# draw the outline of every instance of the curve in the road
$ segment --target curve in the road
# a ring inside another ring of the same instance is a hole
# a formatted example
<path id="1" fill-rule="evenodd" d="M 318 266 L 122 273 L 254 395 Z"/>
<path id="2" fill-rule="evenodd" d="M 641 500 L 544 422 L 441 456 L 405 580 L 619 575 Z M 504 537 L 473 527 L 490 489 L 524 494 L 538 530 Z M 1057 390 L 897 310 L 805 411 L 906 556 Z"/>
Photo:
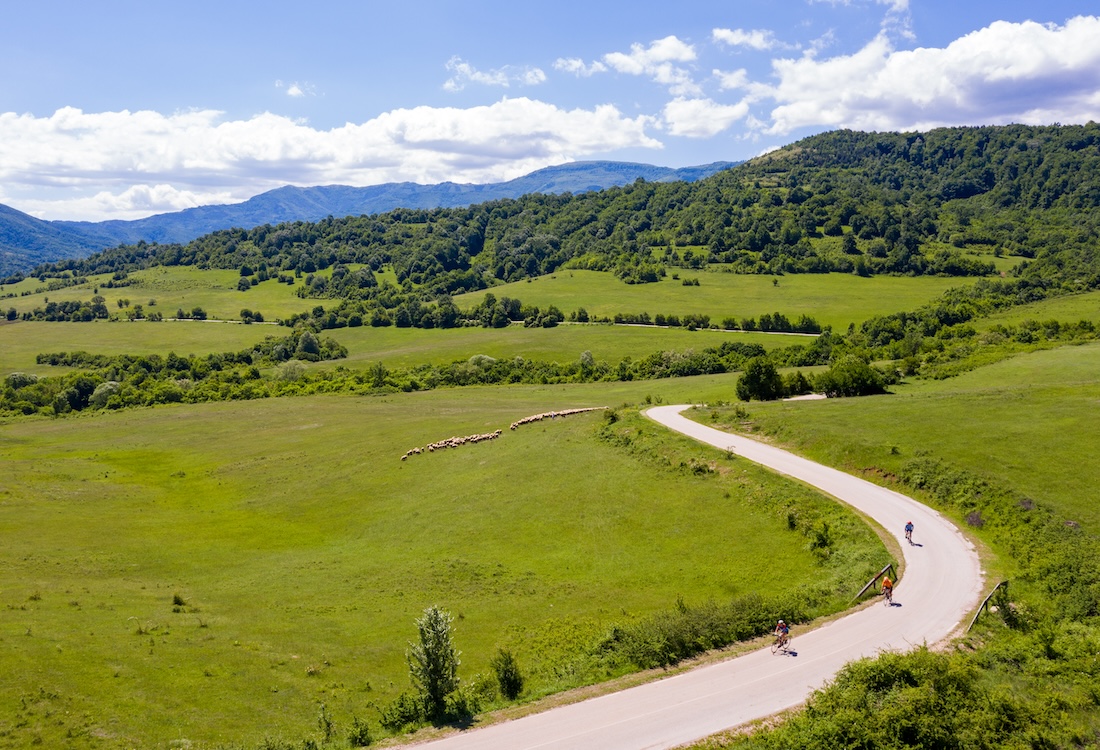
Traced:
<path id="1" fill-rule="evenodd" d="M 685 406 L 660 406 L 645 412 L 654 421 L 699 441 L 729 451 L 822 490 L 862 512 L 899 538 L 906 563 L 905 576 L 895 589 L 895 607 L 866 607 L 811 631 L 795 634 L 796 655 L 773 655 L 768 648 L 623 691 L 511 721 L 457 734 L 420 746 L 448 750 L 582 750 L 634 750 L 675 747 L 800 704 L 848 662 L 884 651 L 903 651 L 947 638 L 979 602 L 983 576 L 974 546 L 941 514 L 903 495 L 754 440 L 722 432 L 682 417 Z M 905 543 L 902 530 L 909 519 L 915 523 L 914 547 Z"/>

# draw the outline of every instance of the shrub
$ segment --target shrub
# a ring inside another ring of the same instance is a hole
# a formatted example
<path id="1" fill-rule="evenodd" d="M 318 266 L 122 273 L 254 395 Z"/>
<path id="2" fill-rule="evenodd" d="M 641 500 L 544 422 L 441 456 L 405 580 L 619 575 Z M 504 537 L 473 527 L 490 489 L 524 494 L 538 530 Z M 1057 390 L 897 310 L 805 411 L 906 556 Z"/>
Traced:
<path id="1" fill-rule="evenodd" d="M 414 727 L 424 723 L 425 717 L 422 702 L 411 692 L 403 692 L 390 704 L 382 708 L 380 722 L 383 727 L 395 733 L 400 732 L 410 727 Z"/>
<path id="2" fill-rule="evenodd" d="M 348 744 L 352 747 L 368 747 L 372 742 L 368 724 L 357 717 L 353 715 L 352 720 L 352 726 L 348 735 Z"/>
<path id="3" fill-rule="evenodd" d="M 510 651 L 500 649 L 491 660 L 490 664 L 496 676 L 498 686 L 502 695 L 509 700 L 513 700 L 519 696 L 523 690 L 524 680 L 514 656 Z"/>

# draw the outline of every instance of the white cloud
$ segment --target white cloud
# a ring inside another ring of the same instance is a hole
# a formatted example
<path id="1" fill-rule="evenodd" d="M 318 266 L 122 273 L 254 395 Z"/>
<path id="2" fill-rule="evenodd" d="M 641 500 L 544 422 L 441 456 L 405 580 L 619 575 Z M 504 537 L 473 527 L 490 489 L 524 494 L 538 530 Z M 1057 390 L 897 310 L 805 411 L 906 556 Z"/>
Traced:
<path id="1" fill-rule="evenodd" d="M 493 70 L 481 71 L 455 55 L 446 64 L 447 69 L 453 76 L 442 85 L 445 90 L 454 92 L 462 90 L 469 83 L 507 88 L 514 83 L 525 85 L 537 85 L 546 81 L 546 74 L 538 68 L 508 66 Z"/>
<path id="2" fill-rule="evenodd" d="M 632 45 L 630 53 L 614 52 L 603 55 L 603 62 L 612 69 L 618 72 L 631 75 L 647 75 L 659 84 L 668 86 L 671 93 L 676 96 L 689 95 L 698 95 L 702 90 L 692 79 L 689 71 L 672 63 L 693 62 L 696 58 L 696 52 L 692 46 L 683 42 L 673 35 L 653 42 L 647 47 L 637 43 Z"/>
<path id="3" fill-rule="evenodd" d="M 576 58 L 560 58 L 554 62 L 555 69 L 581 77 L 590 77 L 595 74 L 605 72 L 608 70 L 607 66 L 596 60 L 588 66 L 582 59 Z"/>
<path id="4" fill-rule="evenodd" d="M 663 118 L 670 135 L 698 138 L 712 137 L 727 129 L 735 122 L 745 117 L 748 113 L 748 103 L 742 102 L 732 105 L 721 104 L 709 99 L 698 98 L 694 99 L 678 98 L 666 104 L 663 113 Z"/>
<path id="5" fill-rule="evenodd" d="M 89 113 L 66 107 L 47 117 L 0 112 L 0 202 L 50 218 L 131 218 L 199 203 L 239 200 L 280 185 L 352 184 L 365 185 L 406 180 L 427 183 L 449 180 L 480 183 L 510 179 L 542 167 L 625 148 L 662 148 L 662 144 L 645 132 L 657 124 L 650 116 L 625 117 L 614 105 L 568 110 L 529 98 L 505 98 L 493 104 L 466 109 L 422 107 L 390 111 L 361 124 L 349 124 L 329 130 L 316 130 L 304 122 L 266 112 L 246 120 L 223 120 L 221 112 L 205 110 L 166 115 L 152 111 Z"/>
<path id="6" fill-rule="evenodd" d="M 276 80 L 275 84 L 276 88 L 281 90 L 285 89 L 286 95 L 293 98 L 299 98 L 307 96 L 316 96 L 316 89 L 312 84 L 295 82 L 289 83 L 285 83 L 281 80 Z"/>
<path id="7" fill-rule="evenodd" d="M 1100 116 L 1100 17 L 1076 17 L 1063 26 L 1000 22 L 960 38 L 945 47 L 897 51 L 884 32 L 854 54 L 819 60 L 810 57 L 772 61 L 777 85 L 757 88 L 756 94 L 776 100 L 769 132 L 782 135 L 803 127 L 848 127 L 871 130 L 924 129 L 938 126 L 1007 123 L 1083 122 Z"/>
<path id="8" fill-rule="evenodd" d="M 712 32 L 712 38 L 716 41 L 732 46 L 742 46 L 761 51 L 769 50 L 782 45 L 776 38 L 773 32 L 769 30 L 754 30 L 748 31 L 741 29 L 724 29 L 714 28 Z"/>
<path id="9" fill-rule="evenodd" d="M 712 74 L 719 82 L 720 89 L 725 90 L 731 90 L 745 88 L 749 86 L 750 82 L 747 71 L 743 68 L 730 72 L 726 72 L 718 70 L 714 70 Z"/>

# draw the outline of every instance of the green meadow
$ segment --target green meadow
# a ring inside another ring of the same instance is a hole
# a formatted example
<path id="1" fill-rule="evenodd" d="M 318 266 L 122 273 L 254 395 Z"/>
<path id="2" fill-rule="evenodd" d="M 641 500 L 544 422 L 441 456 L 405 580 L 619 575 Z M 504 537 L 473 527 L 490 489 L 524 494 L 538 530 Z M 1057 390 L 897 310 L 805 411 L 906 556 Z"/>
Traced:
<path id="1" fill-rule="evenodd" d="M 0 300 L 0 309 L 6 310 L 13 307 L 20 313 L 44 306 L 47 301 L 89 300 L 96 291 L 104 297 L 111 312 L 116 313 L 135 305 L 142 305 L 146 314 L 159 310 L 166 318 L 175 316 L 177 309 L 189 311 L 195 307 L 202 307 L 210 317 L 225 320 L 239 320 L 241 308 L 260 311 L 268 321 L 308 310 L 319 302 L 297 297 L 295 291 L 302 284 L 299 279 L 293 287 L 271 279 L 242 292 L 236 287 L 241 276 L 237 270 L 202 269 L 192 266 L 159 266 L 132 272 L 128 277 L 129 285 L 111 288 L 104 286 L 111 278 L 110 274 L 90 276 L 86 283 L 51 291 L 45 291 Z M 16 285 L 6 285 L 0 293 L 31 291 L 45 286 L 37 279 L 29 278 Z M 119 307 L 118 300 L 128 300 L 130 304 Z M 317 273 L 326 275 L 330 270 Z"/>
<path id="2" fill-rule="evenodd" d="M 480 301 L 488 291 L 499 297 L 506 296 L 519 299 L 525 304 L 546 307 L 554 304 L 566 314 L 583 305 L 590 315 L 612 317 L 617 313 L 704 314 L 710 316 L 712 324 L 721 324 L 726 317 L 741 319 L 779 312 L 792 319 L 804 314 L 812 316 L 821 324 L 841 330 L 875 315 L 914 309 L 948 289 L 973 282 L 961 278 L 877 276 L 866 278 L 845 274 L 806 274 L 779 276 L 730 274 L 718 270 L 696 271 L 679 269 L 680 280 L 668 278 L 653 284 L 626 285 L 609 273 L 577 270 L 562 270 L 554 274 L 455 297 L 459 307 L 468 307 Z M 683 279 L 699 279 L 700 286 L 683 286 Z"/>
<path id="3" fill-rule="evenodd" d="M 615 363 L 628 356 L 638 359 L 658 351 L 681 351 L 719 346 L 724 340 L 758 344 L 769 350 L 807 341 L 806 337 L 776 334 L 604 325 L 562 325 L 552 329 L 528 328 L 516 324 L 502 329 L 469 328 L 439 329 L 368 327 L 335 329 L 323 332 L 348 347 L 348 358 L 318 364 L 322 367 L 364 367 L 380 360 L 388 367 L 406 367 L 424 363 L 443 364 L 481 354 L 498 358 L 515 357 L 562 362 L 575 360 L 585 351 L 591 351 L 596 359 Z M 35 364 L 38 353 L 82 350 L 102 354 L 198 354 L 245 350 L 267 336 L 286 336 L 288 328 L 264 323 L 248 325 L 218 321 L 127 321 L 63 322 L 21 321 L 13 323 L 0 322 L 0 374 L 24 372 L 42 375 L 59 373 L 59 368 Z"/>
<path id="4" fill-rule="evenodd" d="M 887 472 L 897 472 L 903 463 L 917 456 L 932 456 L 998 484 L 1013 488 L 1093 533 L 1100 528 L 1100 506 L 1095 501 L 1100 478 L 1100 428 L 1100 344 L 1092 343 L 1022 354 L 949 379 L 912 381 L 892 388 L 893 394 L 860 398 L 761 404 L 754 401 L 748 409 L 758 430 L 821 461 L 851 470 L 877 466 Z"/>
<path id="5" fill-rule="evenodd" d="M 348 359 L 324 363 L 324 366 L 363 366 L 380 360 L 388 366 L 408 366 L 424 363 L 443 364 L 481 354 L 497 358 L 521 356 L 528 359 L 564 362 L 576 360 L 583 352 L 590 351 L 595 359 L 615 363 L 628 356 L 637 359 L 659 351 L 682 351 L 720 346 L 725 340 L 759 344 L 768 350 L 809 341 L 807 337 L 778 334 L 750 333 L 643 326 L 615 326 L 603 324 L 565 324 L 552 328 L 526 328 L 517 323 L 502 329 L 470 328 L 444 329 L 377 328 L 365 327 L 336 329 L 324 332 L 349 348 Z"/>
<path id="6" fill-rule="evenodd" d="M 542 387 L 477 388 L 373 397 L 328 396 L 139 409 L 68 419 L 17 419 L 0 429 L 0 524 L 5 542 L 0 556 L 0 704 L 14 708 L 0 723 L 0 747 L 170 747 L 241 743 L 251 748 L 267 736 L 300 740 L 315 736 L 320 703 L 344 729 L 355 716 L 377 724 L 380 708 L 409 686 L 403 652 L 422 608 L 437 603 L 454 613 L 464 679 L 485 672 L 496 647 L 511 648 L 528 678 L 529 698 L 616 676 L 625 666 L 595 660 L 592 647 L 611 627 L 674 608 L 679 598 L 691 606 L 759 591 L 790 592 L 826 582 L 838 592 L 820 611 L 842 608 L 867 571 L 889 557 L 876 537 L 855 515 L 798 485 L 665 432 L 621 404 L 729 399 L 734 377 L 716 376 L 671 381 Z M 512 420 L 551 409 L 607 405 L 622 408 L 619 438 L 601 438 L 605 415 L 598 412 L 507 429 Z M 792 507 L 800 519 L 827 518 L 839 551 L 827 564 L 788 523 Z M 400 460 L 402 452 L 446 437 L 504 429 L 500 439 Z"/>
<path id="7" fill-rule="evenodd" d="M 1084 293 L 1060 296 L 1038 302 L 1017 306 L 974 321 L 972 325 L 982 330 L 986 330 L 994 325 L 1016 325 L 1027 320 L 1041 321 L 1054 320 L 1069 322 L 1085 320 L 1100 324 L 1100 292 L 1095 291 Z"/>

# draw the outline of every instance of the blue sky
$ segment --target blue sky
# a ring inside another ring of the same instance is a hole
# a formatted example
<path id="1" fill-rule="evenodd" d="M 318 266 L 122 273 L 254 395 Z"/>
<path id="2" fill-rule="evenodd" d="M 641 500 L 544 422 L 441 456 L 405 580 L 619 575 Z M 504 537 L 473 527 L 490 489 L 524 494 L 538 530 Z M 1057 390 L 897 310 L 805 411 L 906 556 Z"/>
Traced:
<path id="1" fill-rule="evenodd" d="M 731 0 L 708 2 L 421 2 L 206 2 L 76 2 L 0 0 L 0 203 L 49 219 L 129 219 L 204 204 L 234 202 L 281 185 L 471 182 L 495 182 L 568 161 L 611 159 L 675 166 L 744 159 L 813 133 L 841 127 L 869 130 L 922 130 L 936 126 L 1100 121 L 1100 18 L 1094 1 L 1052 0 L 1046 2 L 931 0 Z"/>

